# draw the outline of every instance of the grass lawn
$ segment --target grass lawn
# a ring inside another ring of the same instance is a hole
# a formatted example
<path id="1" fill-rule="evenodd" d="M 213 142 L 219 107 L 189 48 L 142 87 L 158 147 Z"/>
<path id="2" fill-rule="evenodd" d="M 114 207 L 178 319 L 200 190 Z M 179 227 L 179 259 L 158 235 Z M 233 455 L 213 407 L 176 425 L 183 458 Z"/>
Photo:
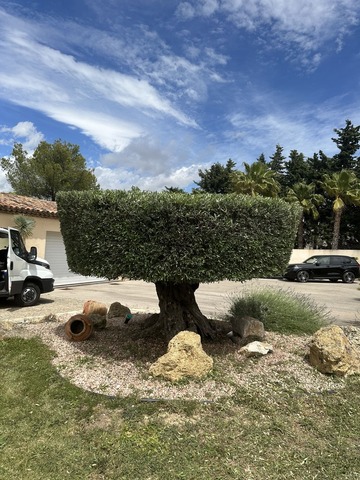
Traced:
<path id="1" fill-rule="evenodd" d="M 232 397 L 214 402 L 172 401 L 143 402 L 136 398 L 114 398 L 82 391 L 60 376 L 51 363 L 52 352 L 37 338 L 26 339 L 13 337 L 0 340 L 1 385 L 0 389 L 0 480 L 61 480 L 65 479 L 150 480 L 185 479 L 189 480 L 264 479 L 319 479 L 323 480 L 360 479 L 360 378 L 352 377 L 346 380 L 344 389 L 320 393 L 307 393 L 286 372 L 277 390 L 275 381 L 268 385 L 265 377 L 261 394 L 238 385 Z"/>

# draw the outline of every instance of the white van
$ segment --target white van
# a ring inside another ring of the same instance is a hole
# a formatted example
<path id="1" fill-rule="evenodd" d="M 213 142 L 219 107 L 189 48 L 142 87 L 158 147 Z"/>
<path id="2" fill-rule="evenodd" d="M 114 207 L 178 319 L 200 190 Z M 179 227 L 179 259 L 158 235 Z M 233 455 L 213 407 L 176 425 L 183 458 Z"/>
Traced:
<path id="1" fill-rule="evenodd" d="M 37 251 L 36 247 L 31 247 L 30 252 L 27 251 L 19 231 L 13 228 L 9 228 L 0 227 L 0 298 L 14 297 L 15 303 L 19 306 L 31 306 L 38 303 L 41 293 L 51 292 L 54 288 L 54 278 L 47 261 L 37 257 Z"/>

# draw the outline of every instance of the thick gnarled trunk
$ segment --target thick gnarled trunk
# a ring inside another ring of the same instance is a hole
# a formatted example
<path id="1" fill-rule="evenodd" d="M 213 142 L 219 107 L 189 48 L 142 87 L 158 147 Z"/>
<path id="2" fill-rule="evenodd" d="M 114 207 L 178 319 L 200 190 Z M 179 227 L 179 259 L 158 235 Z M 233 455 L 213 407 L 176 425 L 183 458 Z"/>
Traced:
<path id="1" fill-rule="evenodd" d="M 186 283 L 177 284 L 169 282 L 156 282 L 156 289 L 159 300 L 160 314 L 159 319 L 164 329 L 167 340 L 169 340 L 179 332 L 185 330 L 193 330 L 200 334 L 202 338 L 213 338 L 215 333 L 208 320 L 201 312 L 197 304 L 195 297 L 195 292 L 199 285 Z"/>

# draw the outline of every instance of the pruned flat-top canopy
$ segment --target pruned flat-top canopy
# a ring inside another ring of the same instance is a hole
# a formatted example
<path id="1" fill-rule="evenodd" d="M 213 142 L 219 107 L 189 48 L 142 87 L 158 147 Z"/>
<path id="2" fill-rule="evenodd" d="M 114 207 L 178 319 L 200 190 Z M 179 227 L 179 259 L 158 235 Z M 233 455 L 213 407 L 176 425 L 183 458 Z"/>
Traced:
<path id="1" fill-rule="evenodd" d="M 225 279 L 242 281 L 255 277 L 278 274 L 288 262 L 299 220 L 299 208 L 277 199 L 230 194 L 226 195 L 206 194 L 195 195 L 164 192 L 160 193 L 134 191 L 114 191 L 62 192 L 57 196 L 58 211 L 69 265 L 73 271 L 81 274 L 109 278 L 125 277 L 153 282 L 190 283 L 213 282 Z"/>

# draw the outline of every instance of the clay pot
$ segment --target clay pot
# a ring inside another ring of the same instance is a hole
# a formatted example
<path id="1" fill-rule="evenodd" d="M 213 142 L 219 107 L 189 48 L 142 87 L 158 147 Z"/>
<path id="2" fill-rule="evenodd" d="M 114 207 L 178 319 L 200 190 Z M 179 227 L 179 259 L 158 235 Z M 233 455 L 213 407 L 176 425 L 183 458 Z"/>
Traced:
<path id="1" fill-rule="evenodd" d="M 66 337 L 70 340 L 77 341 L 83 341 L 89 338 L 93 331 L 93 324 L 89 317 L 85 315 L 81 314 L 76 314 L 67 321 L 65 325 L 65 333 Z"/>

